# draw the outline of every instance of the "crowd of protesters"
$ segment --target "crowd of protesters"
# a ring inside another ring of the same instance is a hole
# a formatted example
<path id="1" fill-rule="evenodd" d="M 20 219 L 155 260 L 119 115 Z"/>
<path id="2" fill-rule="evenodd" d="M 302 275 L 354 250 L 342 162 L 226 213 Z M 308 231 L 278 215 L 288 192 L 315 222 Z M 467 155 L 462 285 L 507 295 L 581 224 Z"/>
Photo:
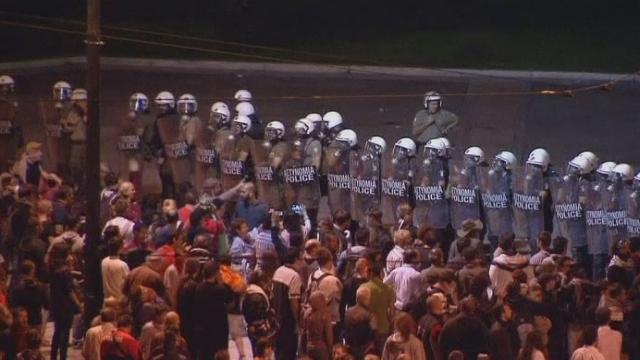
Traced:
<path id="1" fill-rule="evenodd" d="M 257 198 L 254 185 L 247 181 L 224 193 L 219 180 L 208 179 L 201 194 L 186 185 L 174 200 L 140 195 L 131 182 L 120 181 L 115 173 L 105 172 L 102 196 L 104 228 L 100 245 L 103 307 L 96 319 L 83 319 L 83 269 L 84 207 L 75 185 L 43 171 L 26 183 L 15 175 L 3 174 L 0 206 L 3 246 L 0 289 L 0 352 L 4 358 L 38 359 L 45 323 L 52 321 L 51 359 L 66 358 L 69 344 L 80 348 L 87 359 L 352 359 L 640 359 L 640 238 L 618 243 L 605 280 L 593 283 L 566 253 L 567 240 L 544 232 L 539 235 L 537 254 L 518 253 L 513 234 L 502 234 L 495 250 L 480 239 L 482 223 L 466 220 L 448 250 L 438 232 L 428 226 L 412 227 L 410 209 L 401 227 L 384 227 L 380 209 L 370 209 L 366 222 L 356 223 L 346 211 L 338 211 L 329 218 L 320 219 L 315 230 L 305 211 L 271 211 Z"/>

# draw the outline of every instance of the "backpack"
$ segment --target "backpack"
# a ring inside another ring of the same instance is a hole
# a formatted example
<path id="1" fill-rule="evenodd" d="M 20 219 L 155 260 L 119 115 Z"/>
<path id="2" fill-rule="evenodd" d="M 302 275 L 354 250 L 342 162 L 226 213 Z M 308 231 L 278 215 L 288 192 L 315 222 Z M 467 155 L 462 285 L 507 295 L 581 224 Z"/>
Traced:
<path id="1" fill-rule="evenodd" d="M 355 265 L 358 259 L 367 257 L 369 253 L 368 248 L 363 251 L 358 253 L 351 252 L 351 248 L 347 248 L 345 255 L 346 255 L 344 260 L 338 268 L 338 273 L 342 279 L 346 279 L 350 278 L 353 274 L 355 269 Z"/>
<path id="2" fill-rule="evenodd" d="M 304 307 L 305 309 L 310 308 L 308 301 L 310 297 L 313 292 L 319 289 L 319 286 L 323 279 L 327 278 L 325 277 L 333 276 L 333 275 L 329 273 L 323 272 L 323 274 L 317 278 L 314 277 L 314 274 L 311 274 L 310 278 L 310 282 L 309 285 L 305 291 L 304 302 Z"/>

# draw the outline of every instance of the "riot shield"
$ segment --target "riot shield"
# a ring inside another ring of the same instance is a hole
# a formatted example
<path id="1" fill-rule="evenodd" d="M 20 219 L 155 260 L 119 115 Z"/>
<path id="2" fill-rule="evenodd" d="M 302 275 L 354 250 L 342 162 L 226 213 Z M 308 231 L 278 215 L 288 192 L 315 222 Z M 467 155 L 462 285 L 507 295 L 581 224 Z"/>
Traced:
<path id="1" fill-rule="evenodd" d="M 513 169 L 509 171 L 499 168 L 487 167 L 489 168 L 479 168 L 478 177 L 482 200 L 482 204 L 485 218 L 487 231 L 489 238 L 495 239 L 504 233 L 513 233 L 513 214 L 512 209 L 513 193 L 512 195 Z"/>
<path id="2" fill-rule="evenodd" d="M 305 139 L 296 139 L 291 145 L 291 150 L 290 155 L 285 164 L 283 172 L 283 177 L 285 185 L 285 202 L 288 208 L 297 203 L 302 205 L 308 209 L 318 209 L 320 198 L 320 186 L 318 169 L 313 164 L 313 156 L 318 156 L 321 154 L 310 154 L 311 142 L 317 142 L 317 140 L 310 138 Z M 320 152 L 320 147 L 317 143 L 315 147 Z"/>
<path id="3" fill-rule="evenodd" d="M 187 138 L 180 125 L 180 117 L 176 114 L 160 115 L 156 120 L 156 126 L 163 146 L 165 159 L 168 163 L 174 183 L 177 185 L 191 181 L 191 167 L 189 154 L 190 150 L 189 146 L 187 142 Z"/>
<path id="4" fill-rule="evenodd" d="M 607 254 L 609 250 L 606 213 L 604 206 L 604 192 L 605 188 L 604 184 L 598 183 L 594 183 L 587 187 L 584 196 L 583 204 L 585 215 L 586 234 L 588 250 L 590 254 Z"/>
<path id="5" fill-rule="evenodd" d="M 266 140 L 254 140 L 252 154 L 253 154 L 254 172 L 259 198 L 268 204 L 271 209 L 284 210 L 284 184 L 282 178 L 282 167 L 287 155 L 288 145 L 284 140 L 274 144 Z"/>
<path id="6" fill-rule="evenodd" d="M 542 169 L 538 167 L 530 165 L 526 165 L 513 173 L 513 206 L 514 228 L 517 241 L 526 241 L 529 246 L 529 250 L 534 253 L 537 249 L 537 240 L 540 232 L 544 230 L 544 211 L 543 204 L 545 188 Z"/>
<path id="7" fill-rule="evenodd" d="M 151 160 L 151 154 L 146 144 L 146 140 L 148 128 L 152 126 L 153 120 L 148 114 L 136 114 L 131 112 L 121 116 L 120 129 L 117 140 L 117 148 L 119 155 L 119 171 L 122 176 L 134 182 L 138 188 L 142 188 L 142 178 L 145 166 L 145 153 L 148 160 Z"/>
<path id="8" fill-rule="evenodd" d="M 351 152 L 350 166 L 349 169 L 350 173 L 351 205 L 352 205 L 351 212 L 353 218 L 358 220 L 362 225 L 366 220 L 367 214 L 370 209 L 380 207 L 380 198 L 381 194 L 380 187 L 381 165 L 382 161 L 380 157 L 374 154 L 363 151 L 358 152 Z"/>
<path id="9" fill-rule="evenodd" d="M 627 202 L 628 207 L 627 220 L 627 233 L 629 237 L 635 237 L 640 236 L 640 189 L 633 189 L 630 193 Z"/>
<path id="10" fill-rule="evenodd" d="M 554 211 L 555 223 L 559 234 L 568 239 L 568 249 L 587 245 L 586 240 L 586 226 L 583 207 L 581 201 L 582 194 L 581 193 L 580 179 L 574 175 L 566 175 L 551 178 L 549 183 L 552 196 L 554 203 Z"/>
<path id="11" fill-rule="evenodd" d="M 217 169 L 218 159 L 218 155 L 215 146 L 216 131 L 210 127 L 208 127 L 206 123 L 198 118 L 191 120 L 196 122 L 196 132 L 194 142 L 195 147 L 194 151 L 195 163 L 194 185 L 198 191 L 202 191 L 202 186 L 207 178 L 218 178 L 219 176 Z"/>
<path id="12" fill-rule="evenodd" d="M 463 221 L 468 219 L 477 220 L 482 220 L 480 215 L 480 194 L 477 175 L 478 167 L 470 167 L 465 164 L 454 164 L 450 177 L 451 222 L 454 229 L 460 229 Z"/>
<path id="13" fill-rule="evenodd" d="M 350 176 L 349 165 L 351 151 L 343 142 L 333 141 L 324 151 L 324 160 L 327 166 L 328 198 L 328 203 L 332 214 L 338 209 L 349 211 L 351 210 L 350 183 Z"/>
<path id="14" fill-rule="evenodd" d="M 0 171 L 8 170 L 9 162 L 17 160 L 17 152 L 20 140 L 18 137 L 21 135 L 15 133 L 16 109 L 15 105 L 11 102 L 0 98 Z"/>
<path id="15" fill-rule="evenodd" d="M 411 185 L 413 174 L 413 159 L 403 157 L 398 159 L 393 157 L 391 153 L 387 153 L 383 165 L 381 181 L 381 209 L 383 213 L 383 222 L 386 224 L 395 223 L 399 220 L 397 212 L 398 207 L 402 205 L 411 205 Z"/>
<path id="16" fill-rule="evenodd" d="M 607 231 L 609 239 L 609 245 L 610 253 L 617 242 L 627 237 L 627 228 L 626 224 L 627 220 L 628 210 L 627 202 L 629 198 L 629 190 L 627 186 L 620 182 L 619 182 L 608 185 L 604 194 L 604 204 L 606 213 L 607 225 Z"/>
<path id="17" fill-rule="evenodd" d="M 248 173 L 248 160 L 251 154 L 252 140 L 248 137 L 234 134 L 231 130 L 219 130 L 216 134 L 216 148 L 218 152 L 220 160 L 220 173 L 224 190 L 229 190 L 238 184 Z"/>
<path id="18" fill-rule="evenodd" d="M 424 157 L 419 159 L 416 165 L 413 188 L 413 192 L 415 197 L 415 207 L 413 216 L 414 224 L 418 227 L 423 224 L 428 224 L 437 229 L 445 229 L 450 222 L 449 204 L 445 194 L 447 181 L 443 162 L 438 158 L 430 158 Z"/>
<path id="19" fill-rule="evenodd" d="M 68 158 L 68 142 L 63 133 L 61 124 L 63 119 L 67 117 L 70 110 L 70 105 L 58 103 L 51 100 L 47 100 L 39 102 L 40 113 L 44 126 L 47 151 L 46 155 L 51 168 L 59 172 L 63 172 L 67 164 L 64 163 L 64 159 Z"/>

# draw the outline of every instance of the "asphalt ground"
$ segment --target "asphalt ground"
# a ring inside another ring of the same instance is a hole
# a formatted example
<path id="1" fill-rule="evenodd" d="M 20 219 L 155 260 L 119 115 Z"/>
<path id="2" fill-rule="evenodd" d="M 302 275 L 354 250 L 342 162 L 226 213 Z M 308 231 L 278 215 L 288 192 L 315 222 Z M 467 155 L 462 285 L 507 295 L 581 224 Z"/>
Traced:
<path id="1" fill-rule="evenodd" d="M 527 78 L 509 79 L 485 76 L 416 77 L 370 73 L 289 73 L 273 71 L 250 71 L 191 68 L 188 61 L 179 70 L 149 67 L 105 67 L 102 72 L 101 109 L 101 154 L 104 161 L 117 168 L 119 160 L 115 141 L 120 120 L 126 114 L 129 95 L 140 90 L 151 98 L 161 90 L 169 90 L 177 97 L 184 93 L 191 93 L 199 100 L 200 116 L 208 117 L 209 107 L 215 101 L 223 100 L 229 103 L 236 89 L 247 88 L 253 93 L 255 106 L 263 123 L 279 119 L 289 128 L 298 119 L 311 112 L 340 111 L 348 127 L 356 129 L 361 145 L 368 136 L 381 135 L 392 145 L 400 137 L 409 135 L 414 114 L 422 106 L 422 97 L 418 95 L 433 89 L 452 96 L 444 96 L 444 107 L 460 116 L 461 121 L 451 136 L 458 157 L 468 145 L 482 146 L 488 157 L 503 149 L 510 149 L 521 161 L 534 147 L 545 147 L 551 154 L 552 163 L 561 169 L 577 153 L 586 150 L 594 151 L 601 160 L 627 162 L 640 168 L 640 158 L 637 147 L 640 136 L 640 85 L 637 80 L 617 83 L 612 89 L 576 93 L 574 97 L 562 96 L 514 95 L 510 93 L 546 89 L 564 89 L 598 84 L 597 80 L 540 80 Z M 38 111 L 37 101 L 50 96 L 51 87 L 57 80 L 66 80 L 76 87 L 82 87 L 86 71 L 82 65 L 21 69 L 14 72 L 20 109 L 19 115 L 27 140 L 44 141 L 42 121 Z"/>

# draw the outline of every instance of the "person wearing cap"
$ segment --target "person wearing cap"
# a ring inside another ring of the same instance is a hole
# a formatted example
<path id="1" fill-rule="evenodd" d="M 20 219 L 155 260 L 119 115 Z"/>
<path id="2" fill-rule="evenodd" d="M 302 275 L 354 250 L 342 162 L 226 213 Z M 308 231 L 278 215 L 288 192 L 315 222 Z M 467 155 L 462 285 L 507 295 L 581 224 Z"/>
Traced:
<path id="1" fill-rule="evenodd" d="M 13 165 L 12 173 L 19 177 L 21 182 L 31 184 L 37 188 L 44 173 L 41 163 L 43 154 L 42 151 L 42 144 L 34 141 L 32 141 L 27 143 L 24 153 L 22 155 L 20 160 Z"/>
<path id="2" fill-rule="evenodd" d="M 483 223 L 479 220 L 466 219 L 462 223 L 461 228 L 457 230 L 457 239 L 453 241 L 449 249 L 448 262 L 458 264 L 460 268 L 464 262 L 463 252 L 465 248 L 472 247 L 481 251 L 482 243 L 479 238 L 481 232 L 483 228 Z"/>

